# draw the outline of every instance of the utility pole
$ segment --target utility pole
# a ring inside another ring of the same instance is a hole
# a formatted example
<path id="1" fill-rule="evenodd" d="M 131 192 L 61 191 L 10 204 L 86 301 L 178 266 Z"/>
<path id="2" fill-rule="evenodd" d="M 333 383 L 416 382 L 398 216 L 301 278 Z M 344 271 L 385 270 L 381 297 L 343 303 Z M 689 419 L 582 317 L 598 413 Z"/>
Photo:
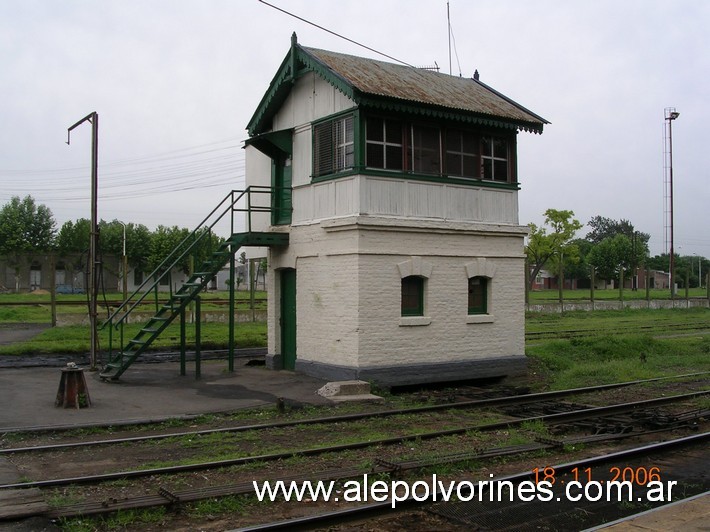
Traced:
<path id="1" fill-rule="evenodd" d="M 670 235 L 670 249 L 669 280 L 671 292 L 671 300 L 675 299 L 675 277 L 674 270 L 675 266 L 674 253 L 674 233 L 673 224 L 674 220 L 673 203 L 673 156 L 672 133 L 672 121 L 677 119 L 680 113 L 673 108 L 665 108 L 665 119 L 667 123 L 668 159 L 668 167 L 669 171 L 668 175 L 669 213 Z"/>
<path id="2" fill-rule="evenodd" d="M 97 332 L 97 310 L 98 288 L 97 262 L 98 248 L 98 229 L 97 212 L 98 190 L 98 116 L 97 112 L 92 112 L 68 128 L 67 144 L 70 145 L 70 134 L 73 129 L 87 121 L 92 124 L 91 169 L 91 209 L 88 284 L 89 303 L 90 337 L 90 369 L 94 372 L 97 368 L 97 347 L 98 343 Z"/>

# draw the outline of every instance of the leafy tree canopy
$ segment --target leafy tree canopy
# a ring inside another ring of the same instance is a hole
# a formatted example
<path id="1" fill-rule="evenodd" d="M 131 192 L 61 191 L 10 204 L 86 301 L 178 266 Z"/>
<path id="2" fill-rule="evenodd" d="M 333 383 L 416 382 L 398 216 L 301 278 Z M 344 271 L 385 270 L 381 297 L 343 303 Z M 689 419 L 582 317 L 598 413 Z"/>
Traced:
<path id="1" fill-rule="evenodd" d="M 583 227 L 582 223 L 574 218 L 574 212 L 570 210 L 564 210 L 548 209 L 545 213 L 545 226 L 539 227 L 533 223 L 529 224 L 530 230 L 528 245 L 526 247 L 526 252 L 528 263 L 532 269 L 530 277 L 531 285 L 539 272 L 548 262 L 559 265 L 559 260 L 572 261 L 578 260 L 579 253 L 577 245 L 572 242 L 577 231 Z"/>
<path id="2" fill-rule="evenodd" d="M 9 203 L 5 204 L 0 210 L 0 254 L 6 255 L 12 253 L 27 253 L 47 251 L 52 248 L 56 224 L 50 209 L 43 205 L 37 205 L 33 197 L 29 195 L 22 199 L 18 196 L 12 197 Z"/>
<path id="3" fill-rule="evenodd" d="M 647 245 L 650 238 L 648 233 L 636 231 L 632 223 L 626 219 L 616 220 L 597 215 L 587 223 L 593 229 L 584 237 L 589 241 L 595 244 L 602 242 L 604 239 L 616 236 L 618 234 L 626 235 L 631 240 L 637 239 L 637 241 Z"/>

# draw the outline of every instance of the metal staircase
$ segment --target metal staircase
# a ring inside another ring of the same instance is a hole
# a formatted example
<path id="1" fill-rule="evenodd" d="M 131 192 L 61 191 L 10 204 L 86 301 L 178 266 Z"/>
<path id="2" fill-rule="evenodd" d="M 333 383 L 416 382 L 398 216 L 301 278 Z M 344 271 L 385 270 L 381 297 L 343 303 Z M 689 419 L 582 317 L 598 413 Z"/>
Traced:
<path id="1" fill-rule="evenodd" d="M 271 187 L 252 187 L 242 191 L 233 191 L 208 215 L 196 229 L 181 242 L 178 246 L 113 313 L 101 327 L 109 327 L 109 359 L 99 374 L 103 380 L 117 380 L 128 368 L 198 295 L 226 264 L 232 260 L 239 248 L 247 246 L 284 246 L 288 244 L 288 233 L 251 232 L 252 221 L 251 215 L 256 212 L 272 212 L 271 202 L 267 199 L 266 205 L 256 206 L 252 200 L 253 195 L 271 195 Z M 232 236 L 218 246 L 200 266 L 176 291 L 172 293 L 171 273 L 176 266 L 202 246 L 211 241 L 211 236 L 214 226 L 229 214 Z M 134 337 L 124 343 L 124 329 L 130 315 L 140 307 L 151 292 L 156 294 L 155 313 Z M 247 231 L 234 234 L 234 216 L 235 212 L 247 212 Z M 161 306 L 158 302 L 158 287 L 166 284 L 169 291 L 167 302 Z M 119 350 L 114 353 L 114 331 L 119 331 Z M 239 206 L 246 201 L 246 207 Z"/>

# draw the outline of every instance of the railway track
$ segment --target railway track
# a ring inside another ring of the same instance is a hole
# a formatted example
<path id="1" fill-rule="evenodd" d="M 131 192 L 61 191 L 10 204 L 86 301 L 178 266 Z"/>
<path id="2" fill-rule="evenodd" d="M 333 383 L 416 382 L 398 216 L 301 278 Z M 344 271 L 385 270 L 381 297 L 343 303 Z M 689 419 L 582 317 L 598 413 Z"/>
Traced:
<path id="1" fill-rule="evenodd" d="M 693 378 L 706 378 L 710 372 L 698 372 L 694 373 L 669 376 L 562 390 L 469 400 L 455 400 L 424 406 L 364 412 L 348 414 L 247 425 L 241 425 L 193 431 L 176 431 L 163 434 L 75 442 L 12 448 L 0 448 L 0 455 L 5 454 L 38 451 L 47 451 L 77 447 L 82 447 L 143 442 L 178 437 L 202 436 L 210 434 L 275 429 L 297 426 L 342 423 L 374 418 L 383 418 L 404 415 L 413 415 L 446 410 L 517 406 L 533 403 L 542 403 L 553 400 L 639 385 Z M 31 432 L 58 432 L 82 428 L 78 426 L 59 430 L 55 426 L 34 427 Z M 27 432 L 21 430 L 13 432 Z"/>
<path id="2" fill-rule="evenodd" d="M 662 324 L 644 325 L 635 325 L 637 324 L 623 325 L 617 324 L 613 329 L 605 330 L 599 330 L 591 328 L 585 328 L 549 331 L 526 331 L 525 336 L 527 342 L 554 339 L 565 339 L 581 337 L 587 337 L 595 335 L 602 335 L 632 333 L 648 333 L 657 336 L 663 334 L 674 333 L 672 334 L 695 332 L 710 332 L 710 325 L 706 322 L 701 322 L 695 323 L 691 322 L 686 324 L 670 323 L 666 327 Z"/>
<path id="3" fill-rule="evenodd" d="M 595 501 L 576 500 L 571 504 L 563 497 L 561 488 L 555 489 L 552 498 L 556 504 L 543 504 L 527 501 L 524 505 L 495 501 L 490 495 L 507 482 L 516 487 L 524 482 L 537 484 L 539 469 L 534 468 L 498 478 L 484 485 L 463 486 L 458 495 L 464 502 L 434 504 L 446 496 L 434 486 L 430 491 L 431 495 L 425 498 L 412 495 L 398 504 L 398 511 L 408 511 L 426 506 L 428 511 L 444 518 L 446 523 L 470 529 L 549 530 L 581 529 L 611 521 L 619 514 L 630 516 L 641 512 L 633 510 L 633 503 L 643 501 L 638 492 L 634 494 L 639 500 L 621 500 L 616 508 L 613 501 L 600 505 Z M 609 472 L 611 475 L 600 475 L 595 477 L 607 482 L 616 469 L 627 469 L 629 463 L 669 464 L 675 461 L 676 468 L 671 468 L 674 480 L 670 480 L 666 469 L 666 480 L 677 484 L 690 481 L 696 482 L 698 478 L 686 471 L 703 458 L 707 458 L 707 443 L 710 439 L 710 431 L 699 434 L 635 447 L 594 457 L 544 467 L 554 472 L 554 478 L 560 487 L 565 475 L 569 480 L 576 479 L 579 471 Z M 276 521 L 240 528 L 239 531 L 292 530 L 326 529 L 348 523 L 367 522 L 367 531 L 378 525 L 372 520 L 395 513 L 390 500 L 338 510 L 319 513 L 300 518 Z M 680 498 L 689 498 L 697 493 L 707 492 L 710 487 L 707 481 L 692 491 L 683 493 Z M 638 465 L 633 468 L 634 473 L 660 467 L 653 465 Z M 570 512 L 585 517 L 570 524 Z M 679 461 L 679 449 L 686 452 Z M 348 530 L 358 530 L 357 526 L 350 526 Z M 605 507 L 600 513 L 599 506 Z"/>
<path id="4" fill-rule="evenodd" d="M 93 502 L 89 501 L 78 505 L 45 510 L 37 515 L 66 518 L 79 515 L 92 515 L 134 508 L 145 508 L 153 506 L 174 507 L 193 501 L 214 497 L 254 492 L 251 483 L 204 486 L 194 490 L 178 490 L 161 484 L 165 475 L 269 463 L 278 463 L 297 455 L 303 459 L 376 448 L 378 457 L 384 456 L 384 449 L 395 448 L 404 443 L 437 441 L 442 438 L 475 433 L 502 431 L 537 423 L 558 427 L 572 427 L 571 423 L 634 414 L 626 419 L 626 424 L 634 425 L 633 430 L 618 434 L 574 435 L 562 439 L 539 438 L 535 441 L 524 445 L 507 445 L 442 455 L 433 460 L 396 460 L 396 452 L 393 458 L 376 460 L 369 471 L 379 474 L 398 474 L 444 463 L 466 462 L 472 460 L 490 460 L 503 455 L 517 456 L 582 443 L 589 445 L 665 430 L 688 429 L 710 415 L 706 410 L 696 409 L 677 414 L 673 423 L 667 415 L 661 427 L 643 428 L 634 419 L 639 412 L 657 409 L 662 406 L 683 403 L 710 394 L 707 389 L 675 396 L 597 407 L 563 407 L 570 411 L 507 419 L 498 422 L 474 425 L 466 424 L 441 430 L 410 433 L 398 436 L 354 442 L 346 444 L 305 448 L 291 447 L 285 452 L 252 455 L 240 458 L 144 470 L 121 471 L 108 474 L 7 484 L 0 486 L 0 493 L 7 490 L 26 491 L 38 488 L 42 490 L 139 478 L 147 479 L 151 485 L 160 484 L 152 495 L 128 498 L 108 497 Z M 455 409 L 503 407 L 508 408 L 517 403 L 530 405 L 555 401 L 567 396 L 590 392 L 594 388 L 607 390 L 630 385 L 628 382 L 619 384 L 534 395 L 538 401 L 520 397 L 497 398 L 446 405 L 433 405 L 417 409 L 394 410 L 376 413 L 377 417 L 403 415 L 415 417 L 424 413 Z M 148 438 L 128 438 L 109 441 L 85 442 L 49 446 L 2 449 L 4 454 L 47 453 L 54 460 L 62 460 L 60 452 L 81 446 L 88 447 L 87 456 L 91 456 L 90 446 L 113 444 L 122 446 L 139 441 L 148 441 Z M 291 428 L 298 432 L 300 422 L 296 421 L 227 428 L 223 430 L 260 431 Z M 364 473 L 361 468 L 349 467 L 309 474 L 309 478 L 344 478 Z M 345 427 L 348 422 L 365 419 L 360 414 L 306 420 L 306 423 Z M 197 436 L 205 431 L 180 432 L 181 437 Z M 158 437 L 177 437 L 173 434 Z"/>

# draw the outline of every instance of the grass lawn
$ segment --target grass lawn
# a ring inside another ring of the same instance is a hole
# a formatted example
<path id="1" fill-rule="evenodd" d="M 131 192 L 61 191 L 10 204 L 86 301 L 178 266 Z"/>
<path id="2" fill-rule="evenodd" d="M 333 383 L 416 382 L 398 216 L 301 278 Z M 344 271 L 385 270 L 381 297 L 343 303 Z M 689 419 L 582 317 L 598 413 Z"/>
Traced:
<path id="1" fill-rule="evenodd" d="M 705 371 L 710 371 L 710 309 L 702 308 L 687 309 L 631 310 L 584 312 L 573 312 L 562 314 L 529 313 L 526 322 L 527 332 L 547 331 L 561 336 L 574 331 L 576 336 L 566 339 L 551 339 L 527 343 L 526 353 L 552 390 Z M 695 330 L 682 330 L 693 325 Z"/>
<path id="2" fill-rule="evenodd" d="M 0 323 L 51 323 L 51 306 L 50 295 L 46 293 L 31 294 L 0 294 Z M 87 296 L 79 293 L 69 295 L 57 295 L 57 314 L 87 314 Z M 226 291 L 206 292 L 202 299 L 202 311 L 219 310 L 226 310 L 227 306 L 223 303 L 218 305 L 218 301 L 228 301 L 230 294 Z M 103 304 L 104 300 L 114 302 L 122 300 L 122 293 L 108 293 L 98 299 L 100 321 L 108 316 Z M 243 291 L 236 291 L 236 309 L 248 309 L 250 299 L 249 292 Z M 257 310 L 266 309 L 266 292 L 255 291 L 255 306 Z M 148 295 L 141 306 L 141 310 L 150 311 L 155 309 L 155 299 L 153 295 Z M 162 303 L 168 299 L 168 293 L 159 293 L 159 299 Z"/>
<path id="3" fill-rule="evenodd" d="M 559 293 L 557 289 L 545 290 L 537 290 L 529 292 L 529 301 L 531 304 L 542 303 L 546 303 L 559 301 Z M 576 290 L 563 290 L 563 301 L 590 301 L 592 292 L 588 289 L 578 289 Z M 618 289 L 607 289 L 601 290 L 597 289 L 593 292 L 595 300 L 620 300 L 620 293 Z M 626 288 L 623 292 L 624 300 L 646 300 L 646 293 L 645 289 L 641 289 L 634 291 Z M 666 300 L 670 299 L 670 290 L 653 289 L 648 292 L 651 300 Z M 690 288 L 688 294 L 690 298 L 707 298 L 707 288 Z M 679 288 L 675 299 L 685 299 L 685 289 Z"/>
<path id="4" fill-rule="evenodd" d="M 677 309 L 632 309 L 586 312 L 546 313 L 528 313 L 526 317 L 527 355 L 536 378 L 543 377 L 544 385 L 557 389 L 705 371 L 710 371 L 710 309 L 703 308 Z M 85 326 L 68 326 L 44 330 L 32 340 L 0 347 L 0 355 L 68 353 L 87 353 L 89 348 L 89 328 Z M 49 311 L 48 296 L 37 296 L 37 304 L 29 306 L 0 306 L 0 322 L 48 322 Z M 266 345 L 267 325 L 263 322 L 238 323 L 235 329 L 237 347 L 262 347 Z M 202 325 L 202 345 L 205 349 L 227 347 L 228 327 L 226 323 L 207 323 Z M 179 347 L 179 325 L 175 323 L 155 341 L 153 348 L 170 349 Z M 136 324 L 125 327 L 124 338 L 132 338 L 142 325 Z M 0 301 L 27 301 L 29 295 L 19 296 L 0 295 Z M 100 347 L 108 348 L 108 330 L 99 331 Z M 58 312 L 85 312 L 85 307 L 59 307 Z M 188 344 L 194 344 L 194 325 L 187 325 Z M 241 291 L 238 295 L 241 300 L 248 299 L 248 293 Z M 85 296 L 60 296 L 81 301 Z M 256 298 L 265 298 L 265 293 L 259 292 Z M 228 296 L 225 292 L 216 294 L 223 298 Z M 115 293 L 111 299 L 120 299 Z M 225 310 L 225 306 L 212 306 Z"/>

